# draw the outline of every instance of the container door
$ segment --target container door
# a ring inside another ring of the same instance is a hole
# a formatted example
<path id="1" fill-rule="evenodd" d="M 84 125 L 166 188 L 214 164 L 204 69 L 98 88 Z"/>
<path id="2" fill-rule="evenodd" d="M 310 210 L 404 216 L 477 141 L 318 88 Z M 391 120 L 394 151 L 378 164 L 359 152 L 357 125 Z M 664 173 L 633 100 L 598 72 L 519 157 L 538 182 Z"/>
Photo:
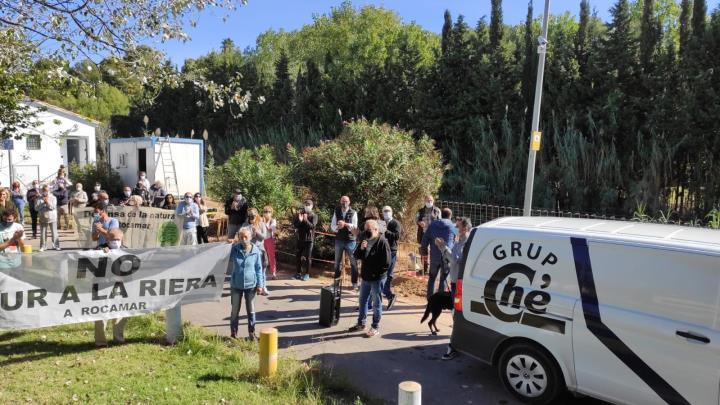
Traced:
<path id="1" fill-rule="evenodd" d="M 717 300 L 720 281 L 717 257 L 609 243 L 587 242 L 583 239 L 573 239 L 573 250 L 581 293 L 581 301 L 574 312 L 573 345 L 577 383 L 580 391 L 620 403 L 647 404 L 669 403 L 674 404 L 708 404 L 717 402 L 720 377 L 720 338 L 717 322 Z"/>

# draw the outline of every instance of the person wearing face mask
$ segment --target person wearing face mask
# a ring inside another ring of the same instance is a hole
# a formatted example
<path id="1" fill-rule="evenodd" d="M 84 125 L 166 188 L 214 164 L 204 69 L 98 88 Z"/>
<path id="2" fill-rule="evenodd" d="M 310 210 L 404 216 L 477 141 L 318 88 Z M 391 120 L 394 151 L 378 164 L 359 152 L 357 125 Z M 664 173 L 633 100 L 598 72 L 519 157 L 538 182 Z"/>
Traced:
<path id="1" fill-rule="evenodd" d="M 392 208 L 388 206 L 384 206 L 382 209 L 383 213 L 383 218 L 386 224 L 386 228 L 384 235 L 388 242 L 391 253 L 391 261 L 388 267 L 386 283 L 384 285 L 383 294 L 388 301 L 387 310 L 390 310 L 396 301 L 396 295 L 392 292 L 392 288 L 391 284 L 394 277 L 394 271 L 397 261 L 398 242 L 400 239 L 402 228 L 399 222 L 393 218 L 393 213 Z"/>
<path id="2" fill-rule="evenodd" d="M 61 185 L 65 187 L 65 189 L 66 189 L 72 185 L 72 184 L 67 176 L 64 165 L 61 165 L 57 173 L 57 176 L 53 183 L 53 188 L 52 186 L 53 191 L 57 190 L 60 186 Z"/>
<path id="3" fill-rule="evenodd" d="M 53 249 L 60 250 L 57 228 L 57 200 L 50 192 L 50 187 L 47 185 L 43 185 L 41 191 L 41 195 L 36 201 L 35 207 L 39 214 L 40 226 L 40 252 L 45 251 L 47 232 L 50 228 L 52 240 Z"/>
<path id="4" fill-rule="evenodd" d="M 389 244 L 385 237 L 379 231 L 377 221 L 369 220 L 365 223 L 364 238 L 354 253 L 355 257 L 362 262 L 361 275 L 362 282 L 360 289 L 358 323 L 349 329 L 350 332 L 365 331 L 368 308 L 368 301 L 372 299 L 373 315 L 371 327 L 365 335 L 370 338 L 379 334 L 379 326 L 382 314 L 382 292 L 391 260 L 391 252 Z"/>
<path id="5" fill-rule="evenodd" d="M 102 188 L 102 187 L 100 183 L 95 183 L 92 194 L 91 195 L 91 201 L 93 204 L 99 201 L 100 200 L 100 196 L 102 193 L 106 193 Z"/>
<path id="6" fill-rule="evenodd" d="M 150 188 L 151 206 L 159 208 L 163 208 L 163 203 L 166 195 L 166 191 L 164 190 L 162 182 L 158 180 Z"/>
<path id="7" fill-rule="evenodd" d="M 11 199 L 16 207 L 17 209 L 17 214 L 16 218 L 20 224 L 24 224 L 24 209 L 26 204 L 24 196 L 22 191 L 20 182 L 16 180 L 12 183 L 10 193 L 11 191 Z"/>
<path id="8" fill-rule="evenodd" d="M 277 276 L 276 255 L 275 257 L 276 244 L 275 237 L 277 233 L 277 222 L 273 217 L 273 206 L 268 205 L 263 208 L 262 224 L 266 230 L 267 237 L 264 241 L 264 246 L 268 259 L 268 269 L 272 280 L 276 280 Z"/>
<path id="9" fill-rule="evenodd" d="M 146 206 L 149 204 L 150 198 L 148 190 L 145 187 L 144 183 L 139 181 L 136 185 L 136 186 L 132 191 L 132 195 L 135 196 L 139 196 L 142 200 L 141 204 L 139 205 Z"/>
<path id="10" fill-rule="evenodd" d="M 101 248 L 103 257 L 106 257 L 107 254 L 122 248 L 123 232 L 118 228 L 113 228 L 108 231 L 106 236 L 107 241 Z M 107 347 L 106 327 L 109 320 L 98 320 L 94 322 L 94 334 L 96 347 Z M 117 318 L 112 320 L 113 340 L 117 343 L 125 343 L 124 331 L 127 320 L 127 318 Z"/>
<path id="11" fill-rule="evenodd" d="M 225 213 L 228 217 L 227 230 L 227 235 L 228 239 L 234 239 L 242 224 L 246 222 L 248 210 L 248 204 L 246 200 L 239 189 L 236 189 L 233 193 L 230 199 L 227 200 L 225 204 Z"/>
<path id="12" fill-rule="evenodd" d="M 114 229 L 119 229 L 119 223 L 117 219 L 109 216 L 107 208 L 102 202 L 98 202 L 95 206 L 94 212 L 92 240 L 97 242 L 97 248 L 101 249 L 108 246 L 108 236 L 110 231 Z"/>
<path id="13" fill-rule="evenodd" d="M 194 202 L 198 205 L 200 215 L 198 221 L 196 229 L 197 236 L 197 240 L 198 244 L 209 243 L 207 232 L 209 225 L 209 220 L 207 214 L 207 207 L 203 198 L 200 193 L 196 193 L 193 198 L 194 198 Z"/>
<path id="14" fill-rule="evenodd" d="M 36 203 L 40 196 L 41 196 L 41 192 L 38 180 L 33 180 L 31 187 L 27 192 L 26 197 L 31 218 L 32 239 L 37 238 L 37 234 L 38 212 L 36 209 Z"/>
<path id="15" fill-rule="evenodd" d="M 432 222 L 433 222 L 441 218 L 441 212 L 439 208 L 434 206 L 434 199 L 432 195 L 427 195 L 424 199 L 424 206 L 419 209 L 416 217 L 417 231 L 417 243 L 421 244 L 425 232 Z M 429 263 L 426 259 L 426 256 L 422 256 L 422 250 L 420 253 L 423 260 L 423 274 L 427 274 Z"/>
<path id="16" fill-rule="evenodd" d="M 200 215 L 198 205 L 193 200 L 193 196 L 190 192 L 185 193 L 182 201 L 178 205 L 176 209 L 176 215 L 183 218 L 183 227 L 181 236 L 180 245 L 197 245 L 197 221 Z"/>
<path id="17" fill-rule="evenodd" d="M 69 212 L 69 196 L 65 184 L 60 183 L 57 187 L 58 188 L 52 192 L 55 197 L 57 202 L 58 216 L 59 214 L 58 223 L 60 228 L 66 230 L 70 229 Z M 61 225 L 62 220 L 64 220 L 65 225 L 63 228 Z"/>
<path id="18" fill-rule="evenodd" d="M 129 186 L 125 186 L 123 189 L 123 197 L 118 201 L 118 205 L 121 206 L 127 206 L 130 201 L 130 197 L 132 196 L 132 190 Z"/>
<path id="19" fill-rule="evenodd" d="M 86 207 L 88 201 L 88 197 L 87 193 L 83 189 L 83 185 L 79 182 L 75 184 L 75 191 L 71 192 L 69 205 L 70 209 L 70 214 L 73 215 L 74 210 Z"/>
<path id="20" fill-rule="evenodd" d="M 358 280 L 357 263 L 353 253 L 357 246 L 355 233 L 354 235 L 352 231 L 358 228 L 358 218 L 357 214 L 350 206 L 350 200 L 348 196 L 342 196 L 340 200 L 340 205 L 335 209 L 331 223 L 331 230 L 336 233 L 335 242 L 335 272 L 334 277 L 338 279 L 341 275 L 342 262 L 344 253 L 348 256 L 351 268 L 351 279 L 353 290 L 358 291 Z"/>
<path id="21" fill-rule="evenodd" d="M 293 219 L 293 225 L 297 232 L 296 270 L 295 278 L 299 280 L 308 281 L 310 278 L 309 273 L 312 263 L 312 254 L 315 236 L 315 229 L 318 222 L 318 218 L 313 212 L 313 200 L 306 199 L 303 206 Z"/>
<path id="22" fill-rule="evenodd" d="M 431 248 L 429 261 L 430 265 L 427 289 L 427 296 L 428 300 L 435 292 L 435 281 L 439 273 L 441 273 L 439 285 L 439 289 L 445 289 L 448 273 L 443 271 L 442 253 L 435 242 L 436 238 L 442 239 L 447 247 L 451 249 L 454 245 L 455 231 L 455 225 L 451 222 L 452 212 L 449 208 L 444 208 L 441 212 L 441 219 L 433 222 L 427 229 L 423 236 L 420 249 L 422 255 L 427 262 L 428 248 Z"/>
<path id="23" fill-rule="evenodd" d="M 232 266 L 232 271 L 230 279 L 231 295 L 230 334 L 231 338 L 237 338 L 239 314 L 244 297 L 246 306 L 249 340 L 256 340 L 255 327 L 256 321 L 254 304 L 255 296 L 263 292 L 265 281 L 262 272 L 262 254 L 256 245 L 251 242 L 251 230 L 243 227 L 237 234 L 237 238 L 229 239 L 228 242 L 233 244 L 230 255 L 230 262 Z"/>
<path id="24" fill-rule="evenodd" d="M 267 255 L 264 246 L 264 241 L 267 237 L 266 227 L 262 223 L 261 218 L 256 208 L 250 208 L 248 211 L 247 221 L 242 225 L 240 229 L 248 229 L 251 235 L 251 243 L 255 244 L 261 253 L 261 259 L 263 278 L 265 279 L 268 262 Z M 264 288 L 260 295 L 266 296 L 269 295 L 267 288 Z"/>
<path id="25" fill-rule="evenodd" d="M 151 186 L 150 182 L 147 178 L 146 172 L 142 171 L 139 174 L 137 183 L 142 183 L 143 186 L 145 190 L 150 190 Z"/>
<path id="26" fill-rule="evenodd" d="M 13 209 L 7 209 L 2 212 L 0 227 L 0 252 L 9 253 L 20 253 L 24 244 L 24 227 L 19 223 L 15 222 L 17 215 Z"/>

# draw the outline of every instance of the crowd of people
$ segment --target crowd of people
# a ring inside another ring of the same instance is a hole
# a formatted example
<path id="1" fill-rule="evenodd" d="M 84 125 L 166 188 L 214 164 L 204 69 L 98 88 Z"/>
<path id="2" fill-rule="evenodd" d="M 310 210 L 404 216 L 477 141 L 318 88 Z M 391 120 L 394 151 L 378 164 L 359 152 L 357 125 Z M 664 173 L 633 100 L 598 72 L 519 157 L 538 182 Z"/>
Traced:
<path id="1" fill-rule="evenodd" d="M 113 200 L 98 182 L 89 196 L 81 183 L 73 184 L 61 165 L 54 182 L 42 185 L 36 180 L 24 195 L 20 183 L 15 180 L 10 189 L 0 189 L 0 212 L 2 216 L 0 227 L 0 251 L 21 248 L 24 243 L 23 223 L 25 205 L 30 210 L 32 238 L 38 238 L 38 222 L 40 226 L 40 251 L 47 250 L 47 236 L 52 240 L 48 248 L 59 250 L 58 225 L 69 228 L 74 210 L 90 206 L 94 209 L 92 237 L 97 249 L 107 251 L 121 248 L 123 235 L 118 220 L 109 215 L 108 209 L 113 203 L 119 206 L 142 206 L 173 210 L 181 224 L 180 245 L 194 245 L 208 243 L 208 208 L 201 194 L 186 192 L 176 202 L 175 195 L 166 192 L 160 180 L 150 184 L 144 172 L 140 172 L 134 188 L 124 187 L 122 196 Z M 397 297 L 392 288 L 402 230 L 400 222 L 394 218 L 392 207 L 384 206 L 381 211 L 371 205 L 362 210 L 362 217 L 352 208 L 349 196 L 342 196 L 333 212 L 330 228 L 334 235 L 335 258 L 334 263 L 334 277 L 340 281 L 345 256 L 349 262 L 351 290 L 359 295 L 358 319 L 349 331 L 364 331 L 368 337 L 378 336 L 384 299 L 388 310 L 392 309 Z M 229 263 L 231 298 L 230 328 L 232 337 L 237 337 L 239 313 L 244 299 L 248 320 L 248 339 L 255 340 L 255 296 L 269 294 L 266 281 L 277 279 L 276 246 L 278 226 L 272 206 L 264 206 L 261 211 L 250 206 L 238 188 L 225 203 L 224 210 L 227 217 L 227 241 L 232 244 Z M 433 196 L 427 195 L 424 206 L 416 214 L 417 235 L 424 272 L 428 274 L 427 293 L 428 300 L 438 289 L 454 294 L 457 277 L 457 266 L 472 225 L 468 218 L 457 218 L 455 224 L 451 221 L 452 211 L 435 207 Z M 308 197 L 293 215 L 291 222 L 297 236 L 295 279 L 309 281 L 318 222 L 313 200 Z M 105 323 L 96 325 L 96 342 L 100 347 L 107 344 L 104 334 Z M 123 320 L 115 320 L 114 333 L 116 340 L 122 341 Z M 454 358 L 455 352 L 450 346 L 444 358 Z M 367 316 L 372 310 L 372 320 L 367 330 Z"/>

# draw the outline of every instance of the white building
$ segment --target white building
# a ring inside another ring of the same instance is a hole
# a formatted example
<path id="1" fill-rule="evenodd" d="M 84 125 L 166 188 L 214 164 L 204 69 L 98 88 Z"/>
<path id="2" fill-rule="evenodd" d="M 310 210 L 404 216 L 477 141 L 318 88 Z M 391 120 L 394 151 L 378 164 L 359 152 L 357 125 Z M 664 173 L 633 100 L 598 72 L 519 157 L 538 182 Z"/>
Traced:
<path id="1" fill-rule="evenodd" d="M 144 171 L 151 184 L 158 180 L 164 183 L 166 192 L 174 194 L 189 192 L 200 192 L 204 194 L 204 142 L 200 139 L 174 138 L 160 137 L 150 137 L 126 138 L 110 139 L 109 144 L 109 156 L 111 168 L 119 173 L 125 185 L 134 187 L 137 182 L 139 172 Z"/>
<path id="2" fill-rule="evenodd" d="M 98 122 L 50 104 L 33 100 L 24 102 L 24 104 L 37 111 L 36 118 L 40 125 L 36 127 L 27 129 L 22 133 L 18 134 L 20 139 L 11 139 L 3 141 L 0 153 L 0 182 L 3 187 L 9 186 L 13 180 L 18 179 L 25 187 L 38 178 L 41 182 L 50 182 L 56 177 L 59 166 L 64 165 L 69 168 L 70 162 L 75 162 L 81 166 L 96 161 L 96 128 L 100 126 Z M 73 173 L 68 173 L 71 180 Z"/>

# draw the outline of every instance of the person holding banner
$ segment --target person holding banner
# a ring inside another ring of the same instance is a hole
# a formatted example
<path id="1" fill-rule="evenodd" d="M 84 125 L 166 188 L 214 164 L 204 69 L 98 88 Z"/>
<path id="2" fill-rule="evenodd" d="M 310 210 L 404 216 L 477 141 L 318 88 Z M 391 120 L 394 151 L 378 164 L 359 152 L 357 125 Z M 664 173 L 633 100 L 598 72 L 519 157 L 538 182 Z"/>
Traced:
<path id="1" fill-rule="evenodd" d="M 248 323 L 248 340 L 256 340 L 255 327 L 256 321 L 254 305 L 255 295 L 263 292 L 264 284 L 264 278 L 262 272 L 262 253 L 255 244 L 251 243 L 251 229 L 246 227 L 239 230 L 236 239 L 228 239 L 233 244 L 230 256 L 230 262 L 233 267 L 231 275 L 231 309 L 230 320 L 231 338 L 237 338 L 239 318 L 239 312 L 241 308 L 241 299 L 245 299 Z"/>
<path id="2" fill-rule="evenodd" d="M 191 193 L 186 192 L 183 199 L 178 205 L 176 211 L 176 215 L 183 218 L 183 227 L 181 236 L 180 245 L 197 245 L 197 221 L 199 217 L 199 208 L 197 204 L 193 202 L 193 197 Z"/>
<path id="3" fill-rule="evenodd" d="M 94 227 L 92 235 L 92 240 L 97 242 L 97 248 L 99 249 L 108 246 L 108 240 L 109 232 L 114 229 L 119 229 L 119 223 L 117 219 L 109 216 L 107 211 L 107 207 L 101 202 L 95 205 L 94 219 L 93 223 Z"/>
<path id="4" fill-rule="evenodd" d="M 113 250 L 120 249 L 122 245 L 123 233 L 119 228 L 112 228 L 107 233 L 107 242 L 101 251 L 106 254 Z M 105 332 L 108 320 L 98 320 L 94 322 L 95 347 L 106 347 L 108 346 Z M 113 340 L 117 343 L 125 343 L 124 331 L 127 320 L 127 318 L 118 318 L 112 320 L 113 326 Z"/>

